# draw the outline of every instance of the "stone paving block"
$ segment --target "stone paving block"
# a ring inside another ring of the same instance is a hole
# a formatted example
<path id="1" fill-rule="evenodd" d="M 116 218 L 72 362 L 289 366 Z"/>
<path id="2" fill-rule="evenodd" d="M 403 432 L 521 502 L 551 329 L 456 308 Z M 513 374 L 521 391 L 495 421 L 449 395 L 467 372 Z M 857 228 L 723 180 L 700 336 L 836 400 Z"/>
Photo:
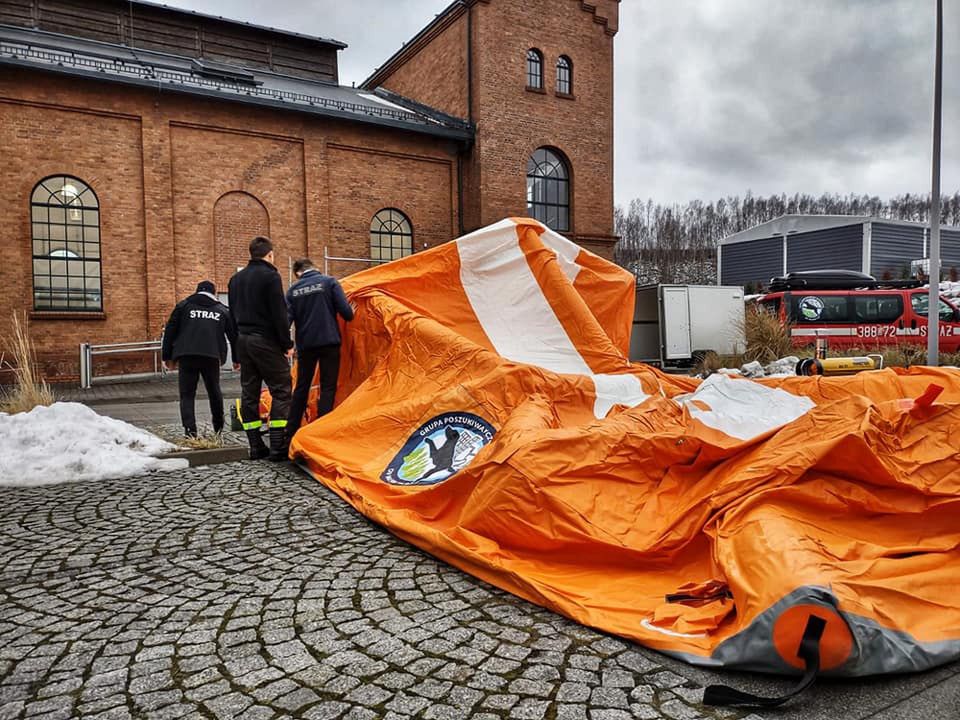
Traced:
<path id="1" fill-rule="evenodd" d="M 589 720 L 587 714 L 587 709 L 585 705 L 577 704 L 561 704 L 557 706 L 556 715 L 556 720 Z"/>
<path id="2" fill-rule="evenodd" d="M 326 701 L 317 704 L 303 712 L 301 716 L 304 720 L 334 720 L 343 716 L 350 708 L 347 704 L 340 702 L 334 702 Z"/>
<path id="3" fill-rule="evenodd" d="M 273 702 L 273 704 L 290 712 L 297 713 L 300 709 L 317 702 L 321 699 L 314 691 L 308 688 L 300 688 L 290 693 L 276 698 Z"/>
<path id="4" fill-rule="evenodd" d="M 600 687 L 592 689 L 591 700 L 592 705 L 599 707 L 614 708 L 628 708 L 629 706 L 627 693 L 623 690 L 618 688 Z"/>
<path id="5" fill-rule="evenodd" d="M 483 707 L 499 710 L 508 710 L 518 703 L 521 696 L 513 694 L 493 694 L 487 696 L 482 703 Z"/>
<path id="6" fill-rule="evenodd" d="M 671 700 L 661 704 L 659 708 L 661 713 L 666 717 L 672 720 L 698 720 L 703 716 L 694 709 L 678 700 Z"/>
<path id="7" fill-rule="evenodd" d="M 430 700 L 426 698 L 408 694 L 404 692 L 396 692 L 384 706 L 395 713 L 409 716 L 417 714 L 430 705 Z"/>
<path id="8" fill-rule="evenodd" d="M 525 695 L 541 697 L 548 697 L 552 693 L 554 686 L 552 683 L 526 679 L 522 677 L 511 682 L 508 687 L 509 692 L 521 695 Z"/>
<path id="9" fill-rule="evenodd" d="M 427 679 L 409 688 L 409 692 L 426 697 L 432 700 L 438 700 L 445 697 L 450 691 L 452 687 L 452 683 L 445 681 L 440 681 Z"/>
<path id="10" fill-rule="evenodd" d="M 607 708 L 603 709 L 591 709 L 589 713 L 590 720 L 632 720 L 632 715 L 628 710 L 612 709 Z"/>
<path id="11" fill-rule="evenodd" d="M 275 717 L 275 711 L 269 707 L 261 705 L 253 705 L 238 715 L 236 720 L 270 720 Z"/>
<path id="12" fill-rule="evenodd" d="M 532 698 L 523 698 L 510 710 L 510 717 L 519 720 L 543 720 L 546 716 L 550 703 L 546 701 L 536 700 Z"/>
<path id="13" fill-rule="evenodd" d="M 344 699 L 348 702 L 371 707 L 375 707 L 384 703 L 393 695 L 393 691 L 371 684 L 359 686 L 346 695 Z"/>
<path id="14" fill-rule="evenodd" d="M 460 720 L 464 717 L 462 711 L 454 706 L 443 704 L 433 704 L 423 713 L 423 717 L 427 720 Z"/>
<path id="15" fill-rule="evenodd" d="M 344 714 L 343 719 L 346 720 L 374 720 L 378 717 L 375 711 L 364 708 L 356 707 L 352 707 Z"/>
<path id="16" fill-rule="evenodd" d="M 556 698 L 558 702 L 568 703 L 583 702 L 588 700 L 591 695 L 591 686 L 580 683 L 565 682 L 560 685 L 557 694 Z"/>
<path id="17" fill-rule="evenodd" d="M 253 704 L 254 701 L 249 697 L 238 692 L 230 692 L 228 693 L 204 700 L 203 704 L 207 709 L 211 713 L 218 719 L 228 719 L 233 718 L 240 714 Z"/>

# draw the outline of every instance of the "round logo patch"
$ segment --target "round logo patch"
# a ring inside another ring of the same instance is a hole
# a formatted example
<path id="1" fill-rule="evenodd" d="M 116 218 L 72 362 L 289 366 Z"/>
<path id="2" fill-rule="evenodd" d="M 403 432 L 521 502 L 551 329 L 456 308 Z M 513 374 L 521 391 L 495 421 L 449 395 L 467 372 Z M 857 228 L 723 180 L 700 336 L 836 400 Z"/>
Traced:
<path id="1" fill-rule="evenodd" d="M 824 303 L 819 297 L 813 296 L 809 296 L 801 299 L 799 303 L 799 310 L 803 319 L 809 321 L 815 321 L 819 319 L 824 309 Z"/>
<path id="2" fill-rule="evenodd" d="M 388 483 L 398 485 L 432 485 L 442 482 L 470 463 L 479 451 L 492 440 L 496 432 L 492 425 L 479 416 L 464 412 L 454 412 L 436 416 L 425 423 L 412 434 L 381 475 L 381 479 Z"/>

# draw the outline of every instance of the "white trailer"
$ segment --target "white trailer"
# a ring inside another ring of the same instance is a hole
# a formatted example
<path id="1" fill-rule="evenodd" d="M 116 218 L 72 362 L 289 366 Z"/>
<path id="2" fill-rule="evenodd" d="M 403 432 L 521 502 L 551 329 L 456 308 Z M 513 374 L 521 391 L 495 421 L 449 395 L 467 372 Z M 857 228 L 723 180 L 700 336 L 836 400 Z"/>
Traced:
<path id="1" fill-rule="evenodd" d="M 630 345 L 630 360 L 663 366 L 690 366 L 706 353 L 712 350 L 720 355 L 735 355 L 743 352 L 746 344 L 744 323 L 745 313 L 743 288 L 739 286 L 663 285 L 638 286 Z"/>

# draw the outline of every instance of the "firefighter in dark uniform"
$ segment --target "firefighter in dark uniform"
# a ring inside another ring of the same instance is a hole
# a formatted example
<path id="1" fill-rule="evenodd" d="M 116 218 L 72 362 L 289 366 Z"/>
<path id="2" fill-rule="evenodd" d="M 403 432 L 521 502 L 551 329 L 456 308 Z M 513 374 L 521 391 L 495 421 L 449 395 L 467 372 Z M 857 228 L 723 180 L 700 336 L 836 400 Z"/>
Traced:
<path id="1" fill-rule="evenodd" d="M 338 315 L 346 321 L 353 320 L 354 313 L 338 281 L 316 269 L 307 257 L 294 262 L 293 271 L 297 279 L 286 293 L 289 316 L 295 327 L 297 358 L 297 380 L 293 395 L 287 429 L 287 444 L 301 425 L 315 371 L 318 365 L 320 369 L 320 391 L 317 403 L 317 417 L 323 416 L 333 408 L 339 369 L 341 338 L 337 319 Z"/>
<path id="2" fill-rule="evenodd" d="M 173 362 L 179 365 L 178 375 L 181 419 L 186 437 L 197 437 L 197 426 L 195 414 L 195 401 L 198 379 L 202 377 L 209 400 L 214 431 L 220 433 L 224 425 L 223 399 L 220 384 L 220 368 L 227 360 L 227 340 L 229 340 L 236 370 L 237 356 L 236 352 L 237 330 L 230 311 L 217 299 L 215 285 L 210 281 L 201 281 L 194 293 L 176 305 L 165 327 L 162 344 L 162 359 L 164 367 L 169 368 Z"/>
<path id="3" fill-rule="evenodd" d="M 228 288 L 229 306 L 238 328 L 237 358 L 240 364 L 241 380 L 241 416 L 250 446 L 250 459 L 270 458 L 278 461 L 287 459 L 286 429 L 291 397 L 291 378 L 288 360 L 293 352 L 286 307 L 280 274 L 274 265 L 273 245 L 267 237 L 255 237 L 249 245 L 250 259 L 249 264 L 230 279 Z M 262 423 L 258 412 L 262 382 L 266 384 L 272 397 L 269 425 L 270 448 L 265 445 L 260 433 Z"/>

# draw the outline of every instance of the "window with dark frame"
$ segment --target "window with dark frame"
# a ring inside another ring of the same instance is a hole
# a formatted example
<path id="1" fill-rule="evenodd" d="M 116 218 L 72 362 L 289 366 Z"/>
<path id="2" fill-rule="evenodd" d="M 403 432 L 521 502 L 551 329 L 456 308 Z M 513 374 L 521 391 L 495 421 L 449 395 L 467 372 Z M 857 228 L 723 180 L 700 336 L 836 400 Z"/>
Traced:
<path id="1" fill-rule="evenodd" d="M 570 231 L 569 189 L 569 171 L 566 163 L 560 155 L 547 148 L 538 148 L 528 161 L 527 172 L 527 211 L 529 215 L 556 231 Z"/>
<path id="2" fill-rule="evenodd" d="M 536 49 L 531 48 L 527 52 L 527 87 L 534 89 L 543 89 L 543 55 Z"/>
<path id="3" fill-rule="evenodd" d="M 371 259 L 375 261 L 372 265 L 377 265 L 413 254 L 413 236 L 411 222 L 401 211 L 391 208 L 378 211 L 371 220 L 370 235 L 370 247 Z"/>
<path id="4" fill-rule="evenodd" d="M 556 92 L 569 95 L 572 94 L 572 62 L 567 56 L 560 56 L 557 62 L 557 83 Z"/>
<path id="5" fill-rule="evenodd" d="M 58 175 L 44 179 L 35 186 L 31 198 L 32 250 L 32 264 L 34 307 L 36 311 L 103 312 L 99 203 L 93 190 L 83 181 L 67 175 Z"/>

